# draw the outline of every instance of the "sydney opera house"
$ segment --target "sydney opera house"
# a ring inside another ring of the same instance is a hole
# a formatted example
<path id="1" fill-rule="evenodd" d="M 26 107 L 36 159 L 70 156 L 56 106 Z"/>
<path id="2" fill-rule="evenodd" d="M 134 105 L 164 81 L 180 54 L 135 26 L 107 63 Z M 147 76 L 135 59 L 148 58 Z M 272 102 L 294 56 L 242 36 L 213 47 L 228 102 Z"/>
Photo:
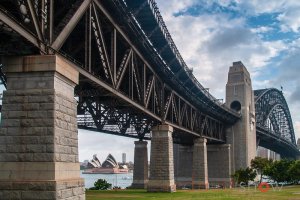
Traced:
<path id="1" fill-rule="evenodd" d="M 100 160 L 98 159 L 96 153 L 94 156 L 93 154 L 93 159 L 90 161 L 88 163 L 87 169 L 82 172 L 85 174 L 107 174 L 124 173 L 128 173 L 128 167 L 125 165 L 119 165 L 116 161 L 114 157 L 110 154 L 107 157 L 105 161 L 101 164 Z"/>

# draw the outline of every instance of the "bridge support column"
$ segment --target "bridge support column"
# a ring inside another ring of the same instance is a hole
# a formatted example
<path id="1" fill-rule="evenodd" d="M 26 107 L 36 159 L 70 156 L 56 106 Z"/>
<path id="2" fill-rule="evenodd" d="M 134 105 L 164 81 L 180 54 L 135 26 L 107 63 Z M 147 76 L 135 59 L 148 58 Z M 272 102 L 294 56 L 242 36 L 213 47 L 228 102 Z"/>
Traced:
<path id="1" fill-rule="evenodd" d="M 172 136 L 173 128 L 168 125 L 160 125 L 153 128 L 152 129 L 151 151 L 150 158 L 150 175 L 148 184 L 147 189 L 148 192 L 172 192 L 176 191 L 176 186 L 174 180 L 174 175 L 173 152 L 173 145 Z"/>
<path id="2" fill-rule="evenodd" d="M 62 58 L 54 55 L 48 56 L 42 56 L 9 57 L 4 59 L 3 63 L 6 67 L 7 83 L 8 88 L 3 95 L 2 119 L 0 133 L 0 199 L 42 199 L 46 200 L 63 199 L 85 199 L 84 181 L 80 176 L 80 171 L 78 159 L 78 143 L 76 102 L 74 98 L 74 88 L 78 81 L 78 72 L 66 61 Z"/>
<path id="3" fill-rule="evenodd" d="M 256 132 L 255 109 L 255 104 L 250 75 L 245 66 L 240 62 L 234 62 L 232 67 L 230 67 L 228 75 L 228 81 L 226 85 L 226 105 L 240 113 L 242 117 L 231 127 L 228 127 L 226 131 L 226 142 L 231 145 L 232 170 L 233 172 L 241 168 L 245 169 L 250 166 L 251 160 L 255 158 L 256 154 Z"/>
<path id="4" fill-rule="evenodd" d="M 208 145 L 207 147 L 208 153 L 207 151 L 208 157 L 208 178 L 210 185 L 220 185 L 226 188 L 231 188 L 231 159 L 230 144 L 224 144 L 222 145 Z"/>
<path id="5" fill-rule="evenodd" d="M 207 140 L 204 138 L 198 138 L 194 140 L 193 157 L 193 163 L 192 176 L 192 180 L 193 188 L 196 189 L 207 189 L 209 188 L 208 177 L 207 158 L 207 145 L 206 147 Z"/>
<path id="6" fill-rule="evenodd" d="M 175 181 L 177 188 L 187 187 L 191 188 L 192 186 L 192 175 L 193 155 L 193 146 L 186 146 L 178 144 L 174 144 L 174 171 Z"/>
<path id="7" fill-rule="evenodd" d="M 148 159 L 147 146 L 147 142 L 145 141 L 135 141 L 134 160 L 134 161 L 133 182 L 131 188 L 143 189 L 145 188 L 146 189 L 148 181 Z"/>

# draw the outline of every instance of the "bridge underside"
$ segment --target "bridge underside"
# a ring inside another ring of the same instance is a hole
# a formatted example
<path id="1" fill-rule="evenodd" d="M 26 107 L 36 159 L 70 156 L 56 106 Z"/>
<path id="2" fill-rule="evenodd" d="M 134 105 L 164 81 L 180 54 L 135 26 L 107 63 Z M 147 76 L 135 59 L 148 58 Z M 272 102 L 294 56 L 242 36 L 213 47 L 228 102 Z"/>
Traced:
<path id="1" fill-rule="evenodd" d="M 257 132 L 256 130 L 257 137 L 257 141 L 258 145 L 265 148 L 275 152 L 279 154 L 283 158 L 290 158 L 295 159 L 299 155 L 299 151 L 296 146 L 290 143 L 275 135 L 271 135 L 265 130 L 261 128 L 257 127 Z"/>
<path id="2" fill-rule="evenodd" d="M 190 145 L 195 137 L 206 137 L 210 142 L 225 143 L 225 126 L 233 123 L 239 118 L 238 114 L 227 108 L 215 99 L 195 78 L 185 64 L 178 51 L 174 51 L 174 44 L 169 44 L 169 40 L 164 33 L 154 14 L 148 18 L 157 27 L 151 36 L 148 30 L 142 30 L 142 19 L 137 16 L 132 15 L 131 10 L 125 6 L 124 1 L 115 0 L 111 1 L 86 0 L 66 1 L 56 0 L 53 5 L 53 1 L 18 2 L 4 1 L 0 2 L 0 29 L 1 39 L 0 54 L 4 56 L 13 55 L 57 54 L 72 62 L 80 74 L 79 83 L 75 90 L 75 94 L 78 99 L 79 107 L 78 125 L 81 128 L 143 139 L 150 139 L 150 130 L 152 126 L 159 124 L 168 124 L 175 128 L 174 141 Z M 164 48 L 152 45 L 157 43 L 155 35 L 159 36 L 160 44 L 165 44 Z M 151 13 L 150 5 L 143 3 L 142 9 L 146 9 Z M 22 49 L 15 48 L 22 46 Z"/>
<path id="3" fill-rule="evenodd" d="M 150 140 L 151 136 L 150 132 L 153 127 L 163 123 L 161 118 L 154 115 L 151 111 L 147 110 L 142 111 L 138 103 L 134 102 L 129 102 L 125 100 L 117 93 L 113 93 L 104 87 L 102 87 L 90 79 L 85 78 L 84 76 L 80 75 L 79 81 L 79 85 L 75 90 L 75 95 L 79 100 L 78 109 L 77 107 L 78 115 L 77 120 L 78 124 L 78 128 L 87 130 L 128 137 L 136 138 L 140 140 Z M 199 132 L 192 131 L 187 128 L 181 127 L 171 122 L 176 120 L 170 116 L 169 112 L 170 120 L 163 122 L 170 125 L 175 128 L 172 135 L 174 143 L 179 143 L 185 145 L 192 145 L 195 138 L 199 137 L 201 135 L 206 138 L 209 144 L 225 143 L 222 137 L 224 129 L 223 125 L 214 122 L 214 120 L 203 115 L 200 121 L 197 122 L 200 126 Z M 189 117 L 186 119 L 182 119 L 182 123 L 188 123 Z M 174 108 L 170 105 L 173 111 L 174 113 Z M 153 108 L 150 105 L 148 109 Z M 186 112 L 182 114 L 186 116 Z"/>

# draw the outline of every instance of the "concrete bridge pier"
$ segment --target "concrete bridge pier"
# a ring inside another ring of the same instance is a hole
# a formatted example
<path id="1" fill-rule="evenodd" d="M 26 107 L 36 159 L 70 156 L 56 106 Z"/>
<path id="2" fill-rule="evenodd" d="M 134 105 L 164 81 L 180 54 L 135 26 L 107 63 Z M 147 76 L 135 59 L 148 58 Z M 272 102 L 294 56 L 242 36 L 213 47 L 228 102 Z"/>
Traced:
<path id="1" fill-rule="evenodd" d="M 176 192 L 176 187 L 174 179 L 174 174 L 173 151 L 173 142 L 172 137 L 173 127 L 166 125 L 159 125 L 152 128 L 151 152 L 150 157 L 150 175 L 148 184 L 147 191 L 152 192 Z"/>
<path id="2" fill-rule="evenodd" d="M 214 186 L 218 185 L 222 186 L 226 188 L 231 188 L 231 176 L 232 172 L 231 171 L 231 155 L 230 144 L 221 144 L 223 145 L 217 144 L 219 145 L 207 145 L 208 176 L 208 178 L 210 186 Z"/>
<path id="3" fill-rule="evenodd" d="M 133 182 L 130 188 L 145 189 L 147 188 L 148 178 L 148 160 L 147 145 L 147 141 L 135 141 L 134 160 L 134 161 Z"/>
<path id="4" fill-rule="evenodd" d="M 193 155 L 192 182 L 193 189 L 207 189 L 209 188 L 208 177 L 207 158 L 207 144 L 206 146 L 207 140 L 204 138 L 198 138 L 194 140 Z"/>
<path id="5" fill-rule="evenodd" d="M 78 144 L 76 100 L 74 98 L 74 88 L 78 81 L 78 73 L 69 62 L 58 56 L 52 55 L 39 55 L 35 56 L 13 57 L 4 57 L 3 62 L 5 67 L 7 78 L 7 91 L 4 92 L 3 97 L 2 117 L 0 133 L 0 200 L 13 199 L 28 199 L 32 200 L 37 199 L 52 200 L 56 199 L 65 200 L 81 200 L 85 199 L 84 181 L 80 177 L 80 171 L 78 159 Z"/>

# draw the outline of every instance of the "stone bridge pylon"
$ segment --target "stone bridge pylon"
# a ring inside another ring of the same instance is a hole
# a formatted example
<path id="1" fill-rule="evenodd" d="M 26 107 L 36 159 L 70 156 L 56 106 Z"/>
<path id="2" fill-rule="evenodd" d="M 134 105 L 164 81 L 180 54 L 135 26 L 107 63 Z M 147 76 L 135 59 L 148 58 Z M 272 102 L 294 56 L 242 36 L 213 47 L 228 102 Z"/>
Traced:
<path id="1" fill-rule="evenodd" d="M 74 88 L 78 81 L 78 73 L 69 62 L 62 58 L 54 55 L 44 56 L 37 56 L 11 57 L 5 57 L 3 61 L 7 67 L 7 89 L 4 93 L 3 100 L 1 129 L 0 136 L 0 200 L 13 199 L 47 199 L 51 200 L 58 199 L 85 199 L 85 193 L 84 182 L 80 175 L 80 170 L 78 158 L 77 106 L 74 96 Z"/>
<path id="2" fill-rule="evenodd" d="M 228 81 L 226 87 L 226 103 L 230 108 L 235 110 L 241 114 L 241 119 L 236 122 L 233 126 L 227 128 L 226 135 L 227 143 L 231 145 L 232 171 L 233 172 L 241 168 L 245 168 L 250 166 L 251 159 L 255 158 L 256 154 L 256 132 L 255 109 L 254 95 L 253 93 L 250 75 L 246 68 L 242 62 L 234 62 L 232 67 L 230 67 L 228 75 Z"/>

